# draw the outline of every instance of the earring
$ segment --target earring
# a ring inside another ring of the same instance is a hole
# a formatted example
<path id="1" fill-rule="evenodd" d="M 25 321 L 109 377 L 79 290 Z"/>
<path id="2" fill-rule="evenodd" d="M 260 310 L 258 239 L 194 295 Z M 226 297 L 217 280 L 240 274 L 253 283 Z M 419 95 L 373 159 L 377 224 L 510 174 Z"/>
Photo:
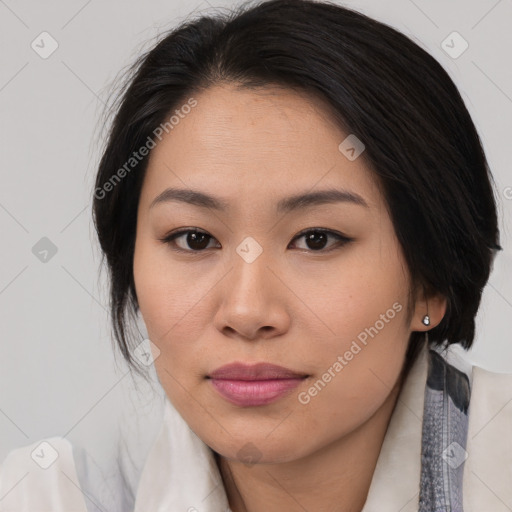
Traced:
<path id="1" fill-rule="evenodd" d="M 429 315 L 425 315 L 422 321 L 425 326 L 429 326 L 430 324 L 430 319 Z"/>

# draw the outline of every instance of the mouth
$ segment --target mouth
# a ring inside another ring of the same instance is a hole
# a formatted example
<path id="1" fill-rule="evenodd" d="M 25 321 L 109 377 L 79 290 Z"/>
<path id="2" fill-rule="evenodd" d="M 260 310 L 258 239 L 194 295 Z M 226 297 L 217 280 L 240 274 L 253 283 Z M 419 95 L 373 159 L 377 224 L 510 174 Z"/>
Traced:
<path id="1" fill-rule="evenodd" d="M 207 377 L 211 382 L 213 387 L 221 396 L 232 404 L 244 407 L 267 405 L 283 397 L 305 380 L 309 375 L 280 366 L 267 363 L 261 363 L 250 365 L 239 363 L 233 363 L 221 367 L 210 373 Z"/>

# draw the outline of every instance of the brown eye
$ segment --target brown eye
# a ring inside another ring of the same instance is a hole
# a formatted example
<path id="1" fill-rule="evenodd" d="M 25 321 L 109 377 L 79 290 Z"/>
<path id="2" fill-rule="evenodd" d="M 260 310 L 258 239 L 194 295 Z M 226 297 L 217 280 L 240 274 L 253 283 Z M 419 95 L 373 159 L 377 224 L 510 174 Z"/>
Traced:
<path id="1" fill-rule="evenodd" d="M 319 251 L 327 252 L 332 250 L 333 246 L 338 247 L 346 244 L 351 241 L 351 239 L 333 231 L 322 229 L 309 229 L 300 233 L 294 240 L 294 241 L 304 237 L 307 247 L 305 248 L 315 252 L 321 252 Z M 329 238 L 334 238 L 338 243 L 331 244 L 328 249 L 324 250 L 328 242 Z"/>
<path id="2" fill-rule="evenodd" d="M 163 242 L 177 247 L 177 250 L 181 250 L 187 252 L 199 252 L 207 249 L 210 241 L 215 239 L 212 236 L 202 231 L 194 229 L 190 229 L 186 230 L 183 230 L 173 233 L 162 239 Z M 180 243 L 176 242 L 181 239 Z"/>
<path id="3" fill-rule="evenodd" d="M 327 243 L 329 237 L 326 233 L 317 231 L 312 231 L 305 235 L 305 241 L 309 248 L 316 250 L 320 250 L 324 248 Z"/>

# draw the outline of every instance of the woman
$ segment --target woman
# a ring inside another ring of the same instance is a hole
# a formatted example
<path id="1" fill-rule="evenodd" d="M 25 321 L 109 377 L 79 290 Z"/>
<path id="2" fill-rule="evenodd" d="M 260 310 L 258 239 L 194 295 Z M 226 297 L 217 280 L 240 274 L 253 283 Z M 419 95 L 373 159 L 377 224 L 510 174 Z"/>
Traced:
<path id="1" fill-rule="evenodd" d="M 512 422 L 512 378 L 471 367 L 455 348 L 470 349 L 475 335 L 475 318 L 499 243 L 498 222 L 490 172 L 476 129 L 455 85 L 439 64 L 404 35 L 355 11 L 332 4 L 302 0 L 271 0 L 223 16 L 205 17 L 182 24 L 137 61 L 121 95 L 97 175 L 94 197 L 94 221 L 110 274 L 112 319 L 119 348 L 135 371 L 142 373 L 151 348 L 158 379 L 165 393 L 165 418 L 134 488 L 120 480 L 107 489 L 92 485 L 92 470 L 64 438 L 51 438 L 42 450 L 56 449 L 61 457 L 32 481 L 17 481 L 27 469 L 32 446 L 11 453 L 2 467 L 2 493 L 8 510 L 45 510 L 226 511 L 495 511 L 512 509 L 512 449 L 508 438 Z M 141 314 L 150 339 L 144 343 L 130 332 L 130 318 Z"/>

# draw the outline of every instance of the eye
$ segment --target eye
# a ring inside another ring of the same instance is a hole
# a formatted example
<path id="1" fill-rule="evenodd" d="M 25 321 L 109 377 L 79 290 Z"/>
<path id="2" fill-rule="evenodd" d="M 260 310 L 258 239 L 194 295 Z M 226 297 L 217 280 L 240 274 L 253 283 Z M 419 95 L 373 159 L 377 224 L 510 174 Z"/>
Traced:
<path id="1" fill-rule="evenodd" d="M 329 252 L 352 241 L 353 240 L 339 233 L 329 230 L 321 228 L 310 228 L 307 230 L 303 231 L 296 236 L 292 241 L 293 242 L 303 237 L 308 247 L 305 248 L 315 252 Z M 329 238 L 334 238 L 338 243 L 331 244 L 330 248 L 324 250 L 325 247 Z"/>
<path id="2" fill-rule="evenodd" d="M 170 234 L 160 240 L 165 243 L 171 245 L 173 249 L 183 252 L 200 252 L 208 248 L 209 241 L 214 239 L 211 235 L 197 229 L 183 229 Z M 182 242 L 189 247 L 185 248 L 177 244 L 177 240 L 183 239 Z"/>

